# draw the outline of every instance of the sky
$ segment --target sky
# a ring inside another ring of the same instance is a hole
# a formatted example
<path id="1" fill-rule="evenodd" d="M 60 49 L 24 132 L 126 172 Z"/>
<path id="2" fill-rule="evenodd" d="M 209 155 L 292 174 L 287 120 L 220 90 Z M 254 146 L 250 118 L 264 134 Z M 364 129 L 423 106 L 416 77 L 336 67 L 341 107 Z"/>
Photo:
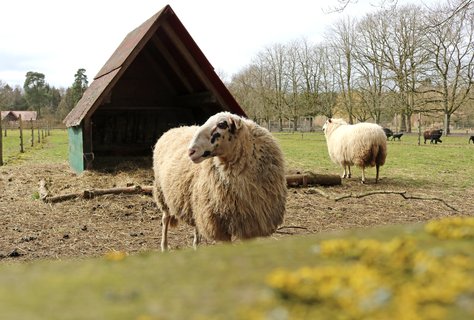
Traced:
<path id="1" fill-rule="evenodd" d="M 329 13 L 331 6 L 338 4 L 337 0 L 316 1 L 312 0 L 151 0 L 91 0 L 69 1 L 45 0 L 10 0 L 2 2 L 0 10 L 0 81 L 14 87 L 18 85 L 22 87 L 28 70 L 43 73 L 47 83 L 58 88 L 66 88 L 72 85 L 76 71 L 83 67 L 90 83 L 127 34 L 169 4 L 202 51 L 220 76 L 227 80 L 250 64 L 255 56 L 266 47 L 276 43 L 285 43 L 304 38 L 312 42 L 322 41 L 329 27 L 335 22 L 346 16 L 361 16 L 376 9 L 377 0 L 360 0 L 349 6 L 341 13 Z M 398 4 L 405 2 L 421 2 L 408 0 L 402 1 Z"/>

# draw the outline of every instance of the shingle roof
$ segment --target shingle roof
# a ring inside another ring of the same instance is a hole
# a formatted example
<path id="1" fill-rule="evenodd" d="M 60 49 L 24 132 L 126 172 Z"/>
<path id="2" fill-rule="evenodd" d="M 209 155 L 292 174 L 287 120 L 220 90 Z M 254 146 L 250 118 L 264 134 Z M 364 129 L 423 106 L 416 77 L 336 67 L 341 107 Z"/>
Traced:
<path id="1" fill-rule="evenodd" d="M 90 116 L 107 98 L 114 86 L 141 51 L 147 51 L 147 57 L 152 57 L 154 67 L 163 73 L 167 73 L 166 77 L 175 92 L 181 96 L 201 94 L 203 92 L 208 92 L 215 97 L 216 102 L 225 110 L 244 115 L 244 112 L 217 75 L 214 69 L 185 28 L 169 5 L 168 5 L 137 28 L 129 33 L 98 73 L 91 84 L 75 107 L 63 120 L 67 127 L 79 125 L 84 118 Z"/>

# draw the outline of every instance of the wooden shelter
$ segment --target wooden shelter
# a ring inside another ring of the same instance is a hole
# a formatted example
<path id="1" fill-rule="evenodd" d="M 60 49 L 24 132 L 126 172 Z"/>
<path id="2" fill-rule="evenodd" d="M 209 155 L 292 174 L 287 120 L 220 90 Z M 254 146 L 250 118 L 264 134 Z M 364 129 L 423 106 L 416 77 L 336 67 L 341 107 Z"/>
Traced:
<path id="1" fill-rule="evenodd" d="M 78 173 L 91 168 L 102 160 L 114 159 L 119 161 L 131 157 L 151 157 L 154 144 L 161 135 L 170 128 L 182 125 L 202 124 L 212 115 L 221 111 L 228 111 L 245 116 L 244 112 L 215 72 L 212 66 L 192 38 L 169 5 L 161 10 L 137 28 L 129 33 L 95 77 L 93 81 L 73 110 L 64 119 L 69 134 L 69 161 L 72 169 Z"/>

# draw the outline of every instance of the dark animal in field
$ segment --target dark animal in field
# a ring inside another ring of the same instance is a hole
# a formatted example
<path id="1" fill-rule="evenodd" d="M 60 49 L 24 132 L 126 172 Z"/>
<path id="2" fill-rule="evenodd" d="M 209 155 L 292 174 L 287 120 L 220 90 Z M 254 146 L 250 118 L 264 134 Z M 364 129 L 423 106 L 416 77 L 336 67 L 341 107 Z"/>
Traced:
<path id="1" fill-rule="evenodd" d="M 383 128 L 383 130 L 387 138 L 387 139 L 391 137 L 392 135 L 393 137 L 393 131 L 391 129 L 387 128 Z"/>
<path id="2" fill-rule="evenodd" d="M 401 140 L 402 135 L 403 137 L 403 132 L 398 132 L 400 133 L 394 133 L 391 140 L 393 140 L 391 141 L 395 140 L 397 137 L 400 142 Z"/>
<path id="3" fill-rule="evenodd" d="M 430 140 L 430 144 L 434 142 L 436 145 L 438 142 L 442 143 L 442 140 L 440 139 L 442 135 L 443 130 L 442 129 L 439 129 L 435 130 L 426 130 L 423 135 L 424 137 L 424 142 L 426 145 L 426 141 L 429 140 Z"/>
<path id="4" fill-rule="evenodd" d="M 468 141 L 469 145 L 471 142 L 472 141 L 474 145 L 474 135 L 471 135 L 469 139 L 469 143 Z"/>

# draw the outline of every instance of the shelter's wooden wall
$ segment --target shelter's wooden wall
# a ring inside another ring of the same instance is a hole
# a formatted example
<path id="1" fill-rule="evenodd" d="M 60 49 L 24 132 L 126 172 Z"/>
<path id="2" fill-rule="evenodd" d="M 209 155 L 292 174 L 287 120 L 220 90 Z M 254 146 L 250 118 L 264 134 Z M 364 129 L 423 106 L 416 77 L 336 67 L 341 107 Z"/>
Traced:
<path id="1" fill-rule="evenodd" d="M 170 128 L 185 125 L 190 125 L 195 123 L 195 119 L 192 113 L 189 109 L 183 109 L 156 107 L 158 108 L 144 108 L 115 111 L 99 111 L 92 117 L 92 136 L 93 150 L 95 157 L 103 155 L 114 156 L 118 155 L 123 156 L 148 156 L 152 154 L 152 149 L 158 138 L 166 131 Z"/>

